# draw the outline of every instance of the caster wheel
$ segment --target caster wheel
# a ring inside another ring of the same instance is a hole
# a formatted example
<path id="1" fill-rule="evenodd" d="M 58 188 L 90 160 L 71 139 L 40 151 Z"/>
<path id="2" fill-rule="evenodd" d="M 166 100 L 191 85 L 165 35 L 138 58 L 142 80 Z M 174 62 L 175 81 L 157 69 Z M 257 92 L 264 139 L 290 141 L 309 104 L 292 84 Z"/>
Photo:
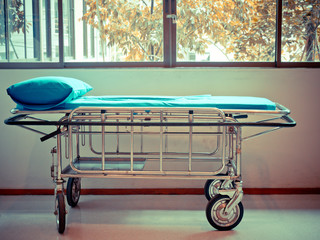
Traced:
<path id="1" fill-rule="evenodd" d="M 234 228 L 241 222 L 243 215 L 244 211 L 243 206 L 241 202 L 237 205 L 232 210 L 229 214 L 225 212 L 225 208 L 231 199 L 228 196 L 218 195 L 217 196 L 211 199 L 208 203 L 206 210 L 206 216 L 208 221 L 212 226 L 218 230 L 223 231 L 230 230 Z"/>
<path id="2" fill-rule="evenodd" d="M 56 224 L 58 232 L 61 234 L 65 231 L 66 217 L 66 213 L 65 206 L 64 197 L 62 193 L 58 193 L 56 197 L 56 203 L 55 201 L 56 209 L 56 213 L 55 211 L 56 217 Z"/>
<path id="3" fill-rule="evenodd" d="M 69 205 L 69 206 L 74 207 L 77 205 L 80 197 L 81 185 L 81 179 L 79 178 L 69 178 L 68 180 L 66 192 L 67 197 L 67 201 Z"/>
<path id="4" fill-rule="evenodd" d="M 213 179 L 209 179 L 211 180 L 207 180 L 204 187 L 205 196 L 207 199 L 209 201 L 219 193 L 218 190 L 220 188 L 221 184 L 221 180 Z"/>

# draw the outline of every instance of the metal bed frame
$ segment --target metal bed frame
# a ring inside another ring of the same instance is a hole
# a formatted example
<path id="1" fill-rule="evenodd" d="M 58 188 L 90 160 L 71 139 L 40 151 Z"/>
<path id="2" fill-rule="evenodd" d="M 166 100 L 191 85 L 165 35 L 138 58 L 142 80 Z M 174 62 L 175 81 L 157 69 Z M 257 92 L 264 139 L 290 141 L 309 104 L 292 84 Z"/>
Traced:
<path id="1" fill-rule="evenodd" d="M 209 202 L 206 208 L 206 216 L 210 225 L 219 230 L 231 230 L 239 224 L 243 217 L 241 165 L 242 141 L 249 139 L 286 127 L 292 127 L 296 125 L 295 121 L 289 116 L 290 111 L 280 104 L 276 104 L 276 110 L 223 110 L 216 108 L 148 108 L 80 107 L 73 110 L 31 111 L 25 111 L 13 110 L 14 116 L 5 120 L 6 124 L 19 126 L 43 135 L 41 142 L 51 138 L 56 138 L 56 146 L 51 150 L 52 160 L 51 175 L 55 184 L 55 211 L 57 228 L 59 233 L 65 232 L 66 214 L 65 193 L 69 205 L 74 208 L 79 202 L 81 187 L 81 178 L 143 178 L 172 179 L 202 179 L 207 180 L 204 187 L 205 195 Z M 208 151 L 196 151 L 194 146 L 198 138 L 209 138 L 213 148 Z M 172 137 L 175 143 L 181 139 L 187 144 L 185 151 L 172 151 L 169 146 Z M 39 118 L 43 114 L 61 114 L 60 120 L 55 121 Z M 48 134 L 37 129 L 40 126 L 55 126 L 56 130 Z M 256 131 L 247 136 L 242 136 L 242 127 L 253 127 Z M 145 146 L 149 144 L 158 150 L 147 151 Z M 66 192 L 64 188 L 65 178 L 69 177 Z M 62 138 L 65 138 L 64 145 Z"/>

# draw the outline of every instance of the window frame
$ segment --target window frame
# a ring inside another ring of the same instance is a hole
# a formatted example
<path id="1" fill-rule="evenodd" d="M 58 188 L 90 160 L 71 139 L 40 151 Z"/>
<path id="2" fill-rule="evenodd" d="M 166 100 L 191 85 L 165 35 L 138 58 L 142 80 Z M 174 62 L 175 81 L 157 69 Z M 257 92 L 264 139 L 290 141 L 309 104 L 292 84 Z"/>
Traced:
<path id="1" fill-rule="evenodd" d="M 160 67 L 164 68 L 187 67 L 242 67 L 277 68 L 297 68 L 301 67 L 306 68 L 320 68 L 320 62 L 282 62 L 281 59 L 282 35 L 282 0 L 276 0 L 276 25 L 275 48 L 275 59 L 271 62 L 185 62 L 176 60 L 176 24 L 172 23 L 172 19 L 167 17 L 168 14 L 176 14 L 176 0 L 163 0 L 163 31 L 164 43 L 163 62 L 70 62 L 64 61 L 65 56 L 64 51 L 64 40 L 63 17 L 63 0 L 58 0 L 58 24 L 59 32 L 58 36 L 59 40 L 59 58 L 58 62 L 0 62 L 0 69 L 44 69 L 65 68 L 133 68 Z M 35 11 L 39 10 L 39 0 L 32 2 L 37 5 Z M 5 28 L 5 35 L 6 39 L 9 39 L 8 32 Z M 8 6 L 7 0 L 4 0 L 5 9 Z M 5 21 L 8 21 L 8 16 L 4 13 Z M 8 50 L 8 41 L 6 41 L 6 53 Z M 46 39 L 46 45 L 51 40 Z M 69 3 L 75 5 L 74 0 Z M 88 49 L 86 49 L 86 54 L 88 54 Z M 86 46 L 89 48 L 93 46 Z"/>

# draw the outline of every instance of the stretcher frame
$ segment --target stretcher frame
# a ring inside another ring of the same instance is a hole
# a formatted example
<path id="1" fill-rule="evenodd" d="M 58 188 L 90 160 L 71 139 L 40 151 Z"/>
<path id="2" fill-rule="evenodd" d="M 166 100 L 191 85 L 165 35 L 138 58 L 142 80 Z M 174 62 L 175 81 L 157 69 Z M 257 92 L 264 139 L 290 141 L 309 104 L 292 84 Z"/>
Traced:
<path id="1" fill-rule="evenodd" d="M 55 213 L 57 217 L 57 228 L 59 233 L 63 233 L 65 229 L 65 217 L 66 213 L 64 179 L 69 178 L 66 191 L 68 204 L 72 207 L 76 206 L 79 200 L 81 187 L 80 178 L 146 178 L 169 179 L 202 179 L 207 180 L 204 188 L 206 197 L 209 201 L 206 210 L 207 219 L 212 226 L 219 230 L 230 230 L 239 224 L 243 215 L 243 208 L 241 201 L 243 196 L 241 172 L 241 164 L 242 142 L 255 137 L 283 128 L 296 126 L 295 122 L 289 115 L 291 111 L 276 102 L 276 110 L 260 110 L 204 108 L 187 108 L 99 107 L 79 107 L 73 110 L 27 111 L 13 110 L 14 116 L 5 120 L 6 124 L 19 126 L 43 135 L 42 141 L 52 138 L 56 138 L 56 146 L 51 150 L 52 156 L 51 175 L 55 184 Z M 211 152 L 193 152 L 193 137 L 196 135 L 216 137 L 216 145 Z M 168 135 L 185 135 L 188 139 L 188 150 L 184 152 L 168 152 Z M 143 148 L 143 138 L 149 135 L 159 135 L 159 152 L 146 152 Z M 198 161 L 213 163 L 219 166 L 211 171 L 193 170 L 193 164 Z M 168 161 L 185 161 L 188 167 L 183 170 L 171 170 L 165 169 L 164 164 Z M 80 151 L 84 144 L 88 137 L 91 152 L 99 157 L 82 157 Z M 122 135 L 128 136 L 130 140 L 130 151 L 121 151 L 119 145 Z M 106 149 L 106 136 L 115 135 L 116 143 L 115 150 L 111 152 Z M 43 114 L 64 114 L 59 120 L 55 121 L 38 118 Z M 262 129 L 255 133 L 247 136 L 242 136 L 242 127 L 251 127 Z M 101 145 L 101 151 L 94 149 L 92 142 L 93 136 L 100 135 Z M 40 126 L 55 126 L 56 130 L 49 134 L 34 128 Z M 145 162 L 156 161 L 158 169 L 144 170 Z M 136 136 L 140 136 L 140 151 L 135 150 Z M 110 166 L 126 166 L 122 167 L 110 168 Z M 65 137 L 65 144 L 62 143 L 62 137 Z M 65 159 L 69 160 L 65 167 Z M 65 153 L 63 157 L 63 148 Z"/>

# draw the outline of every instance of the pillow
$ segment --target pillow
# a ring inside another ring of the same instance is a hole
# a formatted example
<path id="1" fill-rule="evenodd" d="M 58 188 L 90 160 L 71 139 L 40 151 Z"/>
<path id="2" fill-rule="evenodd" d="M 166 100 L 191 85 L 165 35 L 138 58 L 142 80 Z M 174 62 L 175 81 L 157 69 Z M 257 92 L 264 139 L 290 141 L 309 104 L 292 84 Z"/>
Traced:
<path id="1" fill-rule="evenodd" d="M 13 99 L 13 101 L 27 109 L 36 110 L 45 110 L 50 109 L 59 105 L 63 103 L 79 97 L 85 94 L 94 88 L 84 82 L 77 79 L 64 77 L 46 76 L 48 77 L 40 77 L 27 80 L 10 86 L 7 90 L 8 95 Z"/>

